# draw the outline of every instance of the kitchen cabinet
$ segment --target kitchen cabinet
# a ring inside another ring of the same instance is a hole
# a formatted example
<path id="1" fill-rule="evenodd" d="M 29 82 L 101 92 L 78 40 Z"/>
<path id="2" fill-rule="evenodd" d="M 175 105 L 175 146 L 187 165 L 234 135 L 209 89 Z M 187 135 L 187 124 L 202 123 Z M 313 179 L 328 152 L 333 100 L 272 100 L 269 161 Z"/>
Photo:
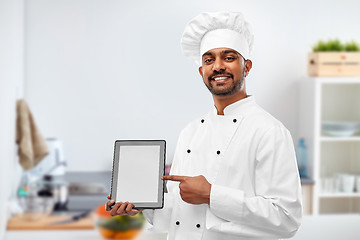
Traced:
<path id="1" fill-rule="evenodd" d="M 314 183 L 312 191 L 312 214 L 325 214 L 360 213 L 360 192 L 350 192 L 346 193 L 338 190 L 339 185 L 338 174 L 343 174 L 360 175 L 360 137 L 359 133 L 349 137 L 337 137 L 329 136 L 322 129 L 322 123 L 326 121 L 337 121 L 360 122 L 360 78 L 356 77 L 329 77 L 323 78 L 310 77 L 301 79 L 299 90 L 299 136 L 305 139 L 308 149 L 308 169 L 309 177 L 313 179 Z"/>
<path id="2" fill-rule="evenodd" d="M 306 215 L 311 215 L 312 213 L 312 200 L 313 186 L 314 182 L 310 179 L 301 179 L 302 196 L 303 214 Z"/>
<path id="3" fill-rule="evenodd" d="M 298 231 L 295 236 L 289 239 L 296 240 L 360 240 L 360 229 L 358 226 L 360 219 L 360 214 L 332 214 L 330 215 L 314 215 L 304 216 L 300 227 Z"/>

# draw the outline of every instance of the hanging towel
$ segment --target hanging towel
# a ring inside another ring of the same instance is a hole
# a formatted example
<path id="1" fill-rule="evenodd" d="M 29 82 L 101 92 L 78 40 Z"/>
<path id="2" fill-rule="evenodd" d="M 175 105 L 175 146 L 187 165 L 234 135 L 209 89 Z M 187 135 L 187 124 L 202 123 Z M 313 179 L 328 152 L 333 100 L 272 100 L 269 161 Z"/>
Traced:
<path id="1" fill-rule="evenodd" d="M 46 142 L 35 123 L 34 118 L 25 100 L 21 99 L 17 101 L 17 121 L 16 138 L 16 142 L 18 145 L 18 149 L 19 161 L 24 170 L 28 170 L 36 166 L 49 152 Z"/>

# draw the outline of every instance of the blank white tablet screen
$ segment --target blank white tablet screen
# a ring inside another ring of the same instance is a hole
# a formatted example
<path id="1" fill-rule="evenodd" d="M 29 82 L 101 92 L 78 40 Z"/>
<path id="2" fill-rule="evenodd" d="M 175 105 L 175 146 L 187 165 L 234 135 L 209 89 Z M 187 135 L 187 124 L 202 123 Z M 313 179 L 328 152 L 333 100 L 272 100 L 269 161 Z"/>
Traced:
<path id="1" fill-rule="evenodd" d="M 121 146 L 119 156 L 119 165 L 116 202 L 122 201 L 137 202 L 157 202 L 158 198 L 158 189 L 160 177 L 159 164 L 160 166 L 160 146 L 148 146 Z"/>

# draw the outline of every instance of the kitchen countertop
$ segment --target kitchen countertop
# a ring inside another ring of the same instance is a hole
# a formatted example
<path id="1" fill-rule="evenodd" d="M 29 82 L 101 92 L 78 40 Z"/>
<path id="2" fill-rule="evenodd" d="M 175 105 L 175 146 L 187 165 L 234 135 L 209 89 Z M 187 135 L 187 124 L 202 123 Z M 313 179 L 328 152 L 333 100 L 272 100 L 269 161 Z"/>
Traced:
<path id="1" fill-rule="evenodd" d="M 38 220 L 34 221 L 30 221 L 24 219 L 18 215 L 14 216 L 8 221 L 7 228 L 9 230 L 63 230 L 74 229 L 78 230 L 85 229 L 94 229 L 94 216 L 91 214 L 90 216 L 82 218 L 76 221 L 70 223 L 52 224 L 61 221 L 68 220 L 72 217 L 70 215 L 66 216 L 45 216 Z"/>
<path id="2" fill-rule="evenodd" d="M 103 240 L 100 234 L 97 230 L 68 230 L 64 231 L 58 230 L 53 230 L 33 231 L 6 231 L 4 240 L 50 240 L 48 239 L 55 240 L 77 240 L 81 239 L 92 240 Z M 137 237 L 136 240 L 167 240 L 167 233 L 163 233 L 147 231 L 145 231 Z"/>
<path id="3" fill-rule="evenodd" d="M 316 239 L 337 240 L 341 239 L 348 240 L 356 240 L 360 239 L 360 231 L 358 224 L 360 221 L 360 214 L 336 214 L 332 215 L 328 215 L 304 216 L 299 230 L 295 236 L 290 239 L 299 240 L 311 240 Z M 102 240 L 102 238 L 97 230 L 71 230 L 61 231 L 57 230 L 31 231 L 6 231 L 4 240 L 49 240 L 47 239 L 56 240 L 77 240 L 81 239 L 92 240 Z M 135 240 L 167 240 L 167 234 L 146 230 Z"/>

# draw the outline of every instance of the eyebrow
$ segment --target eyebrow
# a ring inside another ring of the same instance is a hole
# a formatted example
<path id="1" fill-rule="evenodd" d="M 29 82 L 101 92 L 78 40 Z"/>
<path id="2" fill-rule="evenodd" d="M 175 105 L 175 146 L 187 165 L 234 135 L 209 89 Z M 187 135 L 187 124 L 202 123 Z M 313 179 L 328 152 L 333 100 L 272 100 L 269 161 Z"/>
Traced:
<path id="1" fill-rule="evenodd" d="M 207 56 L 212 56 L 213 54 L 209 52 L 205 52 L 202 56 L 202 57 Z"/>
<path id="2" fill-rule="evenodd" d="M 237 55 L 239 53 L 233 50 L 225 50 L 221 52 L 226 54 L 230 53 L 233 53 Z"/>
<path id="3" fill-rule="evenodd" d="M 237 55 L 239 54 L 240 55 L 239 53 L 233 50 L 224 50 L 220 53 L 223 54 L 233 53 Z M 202 57 L 206 56 L 210 56 L 214 55 L 210 52 L 205 52 L 202 56 Z"/>

